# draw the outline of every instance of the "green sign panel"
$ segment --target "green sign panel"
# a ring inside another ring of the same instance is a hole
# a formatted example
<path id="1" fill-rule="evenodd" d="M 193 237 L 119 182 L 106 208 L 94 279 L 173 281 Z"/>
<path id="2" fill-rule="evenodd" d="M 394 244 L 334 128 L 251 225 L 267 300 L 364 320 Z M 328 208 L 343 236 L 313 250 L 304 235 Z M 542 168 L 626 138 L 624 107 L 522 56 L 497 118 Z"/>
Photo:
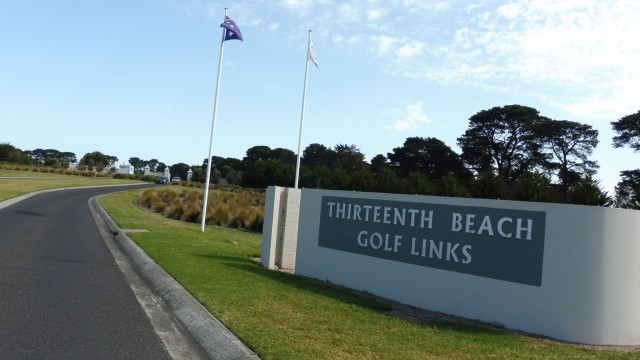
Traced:
<path id="1" fill-rule="evenodd" d="M 327 248 L 406 263 L 530 285 L 540 286 L 542 275 L 546 212 L 393 201 L 323 196 L 318 245 Z"/>

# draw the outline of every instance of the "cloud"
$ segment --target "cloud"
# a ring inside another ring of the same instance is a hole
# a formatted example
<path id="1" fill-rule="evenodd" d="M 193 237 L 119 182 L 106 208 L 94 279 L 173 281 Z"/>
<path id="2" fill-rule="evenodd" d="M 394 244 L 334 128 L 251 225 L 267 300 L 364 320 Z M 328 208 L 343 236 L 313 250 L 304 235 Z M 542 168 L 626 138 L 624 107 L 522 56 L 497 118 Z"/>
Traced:
<path id="1" fill-rule="evenodd" d="M 371 36 L 370 40 L 373 45 L 374 52 L 376 52 L 379 57 L 384 57 L 392 53 L 393 49 L 400 40 L 396 37 L 389 36 L 385 35 L 378 36 Z"/>
<path id="2" fill-rule="evenodd" d="M 432 2 L 421 0 L 280 0 L 268 12 L 260 11 L 268 1 L 255 2 L 243 2 L 243 8 L 235 11 L 252 19 L 259 19 L 271 31 L 278 31 L 299 41 L 304 33 L 298 28 L 312 29 L 318 38 L 324 37 L 333 44 L 359 53 L 370 52 L 372 61 L 390 75 L 449 85 L 478 88 L 488 92 L 503 92 L 537 99 L 582 116 L 590 109 L 602 115 L 607 107 L 620 106 L 629 107 L 629 84 L 640 84 L 640 45 L 635 34 L 640 34 L 640 22 L 636 18 L 640 10 L 640 0 L 478 0 L 470 5 L 462 0 L 447 0 Z"/>
<path id="3" fill-rule="evenodd" d="M 450 15 L 450 24 L 436 23 L 422 34 L 405 25 L 402 39 L 388 35 L 371 37 L 374 53 L 386 63 L 385 70 L 392 75 L 421 79 L 448 85 L 470 86 L 489 91 L 505 91 L 538 99 L 562 108 L 580 117 L 590 114 L 605 114 L 633 106 L 629 95 L 634 93 L 629 84 L 640 84 L 640 43 L 631 34 L 640 34 L 640 24 L 634 14 L 640 13 L 640 2 L 627 0 L 615 1 L 590 0 L 572 1 L 540 0 L 536 1 L 513 0 L 500 5 L 489 3 L 461 12 L 443 5 L 440 9 Z M 415 1 L 408 1 L 408 7 L 415 10 L 419 7 Z M 431 31 L 436 34 L 440 36 L 429 36 Z"/>
<path id="4" fill-rule="evenodd" d="M 367 11 L 367 21 L 375 21 L 381 18 L 385 15 L 385 11 L 383 9 L 379 8 L 375 8 Z"/>
<path id="5" fill-rule="evenodd" d="M 409 58 L 421 55 L 425 47 L 425 43 L 423 41 L 415 40 L 411 40 L 397 49 L 396 53 L 398 57 L 403 58 Z"/>
<path id="6" fill-rule="evenodd" d="M 277 31 L 280 27 L 280 23 L 272 23 L 267 26 L 267 28 L 268 30 L 273 32 Z"/>
<path id="7" fill-rule="evenodd" d="M 384 128 L 389 131 L 402 132 L 417 129 L 423 124 L 431 124 L 432 122 L 430 118 L 425 114 L 423 109 L 424 105 L 422 101 L 417 101 L 413 103 L 406 104 L 404 109 L 393 109 L 386 112 L 386 115 L 393 118 L 393 123 L 390 125 L 385 125 Z"/>

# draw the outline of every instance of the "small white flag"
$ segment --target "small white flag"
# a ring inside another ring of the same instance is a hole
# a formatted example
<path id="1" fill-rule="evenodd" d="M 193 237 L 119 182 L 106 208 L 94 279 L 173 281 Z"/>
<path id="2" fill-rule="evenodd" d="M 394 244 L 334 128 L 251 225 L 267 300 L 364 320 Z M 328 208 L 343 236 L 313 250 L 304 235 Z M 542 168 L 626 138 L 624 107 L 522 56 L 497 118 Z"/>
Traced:
<path id="1" fill-rule="evenodd" d="M 319 68 L 318 61 L 316 57 L 314 51 L 314 47 L 311 38 L 309 40 L 309 47 L 308 52 L 309 60 L 311 60 L 317 68 Z"/>

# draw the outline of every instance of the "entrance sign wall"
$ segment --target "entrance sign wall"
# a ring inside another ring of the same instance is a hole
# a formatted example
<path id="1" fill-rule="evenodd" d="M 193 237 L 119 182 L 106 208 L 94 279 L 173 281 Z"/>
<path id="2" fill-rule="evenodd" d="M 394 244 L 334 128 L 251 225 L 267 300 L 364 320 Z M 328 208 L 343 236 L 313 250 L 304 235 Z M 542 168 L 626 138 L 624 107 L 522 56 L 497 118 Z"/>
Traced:
<path id="1" fill-rule="evenodd" d="M 640 211 L 559 204 L 372 193 L 302 189 L 300 198 L 294 273 L 365 291 L 403 303 L 430 310 L 487 322 L 497 322 L 507 327 L 572 342 L 599 345 L 640 345 Z M 273 237 L 265 233 L 263 237 L 263 250 Z M 283 206 L 298 206 L 290 201 Z M 272 221 L 265 218 L 265 228 Z M 267 207 L 272 206 L 268 198 Z"/>

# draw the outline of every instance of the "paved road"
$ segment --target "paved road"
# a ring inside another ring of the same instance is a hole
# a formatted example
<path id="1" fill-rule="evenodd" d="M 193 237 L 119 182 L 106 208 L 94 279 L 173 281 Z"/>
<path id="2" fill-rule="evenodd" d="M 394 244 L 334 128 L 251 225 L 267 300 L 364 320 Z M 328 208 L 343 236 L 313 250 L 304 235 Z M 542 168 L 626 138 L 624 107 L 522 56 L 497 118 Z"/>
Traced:
<path id="1" fill-rule="evenodd" d="M 88 198 L 101 194 L 126 189 L 110 187 L 61 191 L 41 194 L 0 210 L 0 359 L 167 359 L 168 357 L 145 314 L 116 264 L 99 232 L 88 206 Z"/>

